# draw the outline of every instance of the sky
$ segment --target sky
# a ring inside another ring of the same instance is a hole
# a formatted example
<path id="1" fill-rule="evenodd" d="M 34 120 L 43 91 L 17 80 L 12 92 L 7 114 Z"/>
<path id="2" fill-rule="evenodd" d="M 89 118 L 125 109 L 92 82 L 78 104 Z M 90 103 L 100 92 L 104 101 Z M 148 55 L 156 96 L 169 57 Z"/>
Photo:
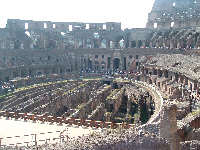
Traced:
<path id="1" fill-rule="evenodd" d="M 122 28 L 140 28 L 145 27 L 148 18 L 148 14 L 151 10 L 154 0 L 94 0 L 2 0 L 0 7 L 0 28 L 5 27 L 7 19 L 17 19 L 28 20 L 43 21 L 66 22 L 94 22 L 98 23 L 105 22 L 122 22 Z"/>

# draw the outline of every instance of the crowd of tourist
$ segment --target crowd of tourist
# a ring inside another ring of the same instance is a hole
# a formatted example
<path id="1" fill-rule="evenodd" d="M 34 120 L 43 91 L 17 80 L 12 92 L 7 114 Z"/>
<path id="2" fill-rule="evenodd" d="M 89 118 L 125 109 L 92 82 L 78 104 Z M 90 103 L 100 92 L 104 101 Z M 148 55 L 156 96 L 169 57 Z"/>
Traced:
<path id="1" fill-rule="evenodd" d="M 10 82 L 8 82 L 0 81 L 0 95 L 3 94 L 8 94 L 6 93 L 14 91 L 15 86 Z"/>

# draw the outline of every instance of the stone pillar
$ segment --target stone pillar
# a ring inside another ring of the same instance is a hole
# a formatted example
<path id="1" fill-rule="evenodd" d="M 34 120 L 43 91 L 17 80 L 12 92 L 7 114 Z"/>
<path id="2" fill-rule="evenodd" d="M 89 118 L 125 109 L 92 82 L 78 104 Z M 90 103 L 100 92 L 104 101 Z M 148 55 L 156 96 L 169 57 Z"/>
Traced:
<path id="1" fill-rule="evenodd" d="M 83 44 L 83 48 L 86 48 L 87 46 L 86 40 L 84 38 L 82 41 Z"/>
<path id="2" fill-rule="evenodd" d="M 132 42 L 130 40 L 129 42 L 129 48 L 131 48 L 131 46 Z"/>
<path id="3" fill-rule="evenodd" d="M 44 45 L 43 46 L 44 49 L 46 49 L 47 42 L 48 41 L 44 39 L 43 42 Z"/>
<path id="4" fill-rule="evenodd" d="M 134 42 L 136 42 L 136 48 L 139 48 L 139 41 L 138 40 Z"/>
<path id="5" fill-rule="evenodd" d="M 176 121 L 177 108 L 176 103 L 175 105 L 172 101 L 171 103 L 165 104 L 164 105 L 161 113 L 160 130 L 160 137 L 164 138 L 168 140 L 170 144 L 170 150 L 180 150 L 180 138 L 178 137 L 177 130 L 177 119 Z"/>
<path id="6" fill-rule="evenodd" d="M 110 40 L 106 40 L 106 48 L 110 48 Z"/>
<path id="7" fill-rule="evenodd" d="M 174 41 L 172 40 L 170 40 L 170 49 L 174 49 Z"/>
<path id="8" fill-rule="evenodd" d="M 179 75 L 178 83 L 183 83 L 183 76 L 181 75 Z"/>
<path id="9" fill-rule="evenodd" d="M 75 48 L 79 48 L 79 40 L 77 38 L 74 43 L 75 44 Z"/>

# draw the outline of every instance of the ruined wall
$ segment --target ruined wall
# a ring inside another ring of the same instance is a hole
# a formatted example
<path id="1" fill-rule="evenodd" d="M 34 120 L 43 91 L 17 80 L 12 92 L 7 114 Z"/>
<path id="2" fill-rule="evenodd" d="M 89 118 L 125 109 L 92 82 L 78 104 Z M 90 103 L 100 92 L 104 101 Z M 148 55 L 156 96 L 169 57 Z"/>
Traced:
<path id="1" fill-rule="evenodd" d="M 177 28 L 193 26 L 200 26 L 199 13 L 200 4 L 198 0 L 156 0 L 154 3 L 152 10 L 149 14 L 148 22 L 147 24 L 147 28 L 149 28 L 153 29 L 156 22 L 156 27 L 159 29 L 168 29 L 172 27 Z"/>
<path id="2" fill-rule="evenodd" d="M 117 31 L 121 30 L 121 23 L 114 22 L 96 23 L 92 23 L 74 22 L 60 22 L 42 21 L 25 20 L 15 19 L 8 19 L 7 23 L 6 28 L 18 30 L 20 29 L 33 30 L 52 30 L 61 32 L 63 31 L 64 33 L 67 29 L 67 31 L 80 30 L 90 29 L 91 30 L 102 30 L 113 31 Z"/>
<path id="3" fill-rule="evenodd" d="M 169 50 L 153 49 L 144 49 L 142 52 L 141 49 L 112 50 L 108 49 L 82 49 L 60 50 L 37 50 L 28 49 L 24 50 L 0 50 L 0 80 L 12 79 L 16 77 L 22 77 L 39 75 L 44 74 L 63 74 L 73 72 L 87 71 L 86 70 L 102 72 L 111 71 L 115 68 L 117 68 L 120 70 L 128 70 L 133 61 L 138 62 L 138 65 L 142 56 L 147 55 L 154 55 L 158 53 L 173 53 Z M 116 59 L 120 64 L 115 64 Z M 179 53 L 179 51 L 172 51 L 175 52 Z"/>
<path id="4" fill-rule="evenodd" d="M 121 30 L 121 23 L 116 22 L 96 23 L 68 22 L 35 21 L 30 20 L 8 19 L 6 29 L 0 29 L 0 49 L 58 49 L 78 49 L 76 48 L 91 49 L 95 48 L 104 49 L 113 49 L 136 48 L 164 48 L 168 49 L 183 48 L 187 49 L 196 48 L 200 47 L 199 24 L 198 12 L 198 8 L 196 8 L 197 3 L 195 3 L 195 6 L 187 7 L 187 10 L 180 10 L 174 6 L 173 7 L 173 12 L 171 12 L 171 8 L 166 10 L 162 10 L 163 5 L 168 2 L 165 1 L 160 4 L 160 3 L 155 2 L 155 8 L 153 7 L 152 11 L 149 15 L 149 19 L 147 24 L 147 28 L 137 28 Z M 170 7 L 172 6 L 175 3 L 170 2 Z M 188 14 L 185 16 L 181 14 L 181 13 Z M 178 18 L 172 15 L 177 14 Z M 153 27 L 156 22 L 156 28 Z M 192 22 L 193 17 L 195 19 Z"/>

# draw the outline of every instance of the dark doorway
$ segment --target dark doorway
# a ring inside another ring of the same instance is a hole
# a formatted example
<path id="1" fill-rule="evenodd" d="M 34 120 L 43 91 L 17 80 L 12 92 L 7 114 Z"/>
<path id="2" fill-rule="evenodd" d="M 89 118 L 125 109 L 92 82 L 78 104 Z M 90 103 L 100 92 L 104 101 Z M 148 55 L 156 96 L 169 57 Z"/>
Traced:
<path id="1" fill-rule="evenodd" d="M 91 70 L 92 70 L 92 62 L 89 58 L 88 60 L 88 69 Z"/>
<path id="2" fill-rule="evenodd" d="M 136 48 L 136 41 L 131 41 L 131 48 Z"/>
<path id="3" fill-rule="evenodd" d="M 120 61 L 120 59 L 119 58 L 115 58 L 113 61 L 113 69 L 115 70 L 119 69 Z"/>
<path id="4" fill-rule="evenodd" d="M 123 69 L 126 70 L 126 57 L 124 57 L 124 65 Z"/>
<path id="5" fill-rule="evenodd" d="M 138 48 L 141 48 L 142 46 L 142 41 L 140 39 L 138 42 Z"/>
<path id="6" fill-rule="evenodd" d="M 111 69 L 111 66 L 110 68 L 111 64 L 111 57 L 108 57 L 108 62 L 107 69 Z"/>

